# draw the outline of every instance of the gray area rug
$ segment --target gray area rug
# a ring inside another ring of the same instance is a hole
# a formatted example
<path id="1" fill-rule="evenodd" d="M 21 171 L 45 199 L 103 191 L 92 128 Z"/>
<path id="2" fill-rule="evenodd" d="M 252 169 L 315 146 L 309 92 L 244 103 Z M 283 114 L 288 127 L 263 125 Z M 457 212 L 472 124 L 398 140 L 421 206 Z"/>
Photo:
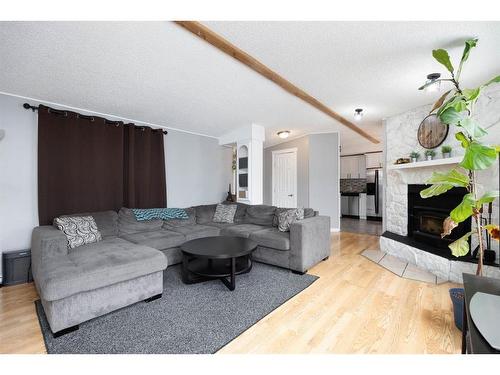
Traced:
<path id="1" fill-rule="evenodd" d="M 45 317 L 40 301 L 35 301 L 37 313 L 48 354 L 78 353 L 156 353 L 199 354 L 214 353 L 282 304 L 312 284 L 318 277 L 310 275 L 297 275 L 287 270 L 255 262 L 253 268 L 249 273 L 236 277 L 236 290 L 231 292 L 218 280 L 189 285 L 182 284 L 179 265 L 167 268 L 164 274 L 164 289 L 162 298 L 149 303 L 141 302 L 81 324 L 80 329 L 57 338 L 53 337 Z"/>

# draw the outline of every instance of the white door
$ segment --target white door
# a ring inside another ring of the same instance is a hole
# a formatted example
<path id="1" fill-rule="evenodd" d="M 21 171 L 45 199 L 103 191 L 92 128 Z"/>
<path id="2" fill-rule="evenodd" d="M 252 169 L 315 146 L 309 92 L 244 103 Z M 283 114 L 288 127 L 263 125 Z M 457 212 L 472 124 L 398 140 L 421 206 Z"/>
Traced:
<path id="1" fill-rule="evenodd" d="M 272 156 L 273 160 L 272 167 L 272 204 L 277 207 L 296 208 L 297 206 L 297 149 L 288 149 L 286 150 L 273 151 Z"/>

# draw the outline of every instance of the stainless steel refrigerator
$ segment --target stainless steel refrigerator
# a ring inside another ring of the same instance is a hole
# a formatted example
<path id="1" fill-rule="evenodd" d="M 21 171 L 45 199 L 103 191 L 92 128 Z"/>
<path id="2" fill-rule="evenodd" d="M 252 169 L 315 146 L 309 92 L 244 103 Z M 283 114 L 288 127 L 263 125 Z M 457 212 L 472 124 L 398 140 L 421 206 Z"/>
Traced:
<path id="1" fill-rule="evenodd" d="M 366 202 L 367 209 L 366 209 L 368 217 L 382 217 L 383 197 L 383 169 L 374 168 L 372 169 L 367 169 L 367 204 Z"/>

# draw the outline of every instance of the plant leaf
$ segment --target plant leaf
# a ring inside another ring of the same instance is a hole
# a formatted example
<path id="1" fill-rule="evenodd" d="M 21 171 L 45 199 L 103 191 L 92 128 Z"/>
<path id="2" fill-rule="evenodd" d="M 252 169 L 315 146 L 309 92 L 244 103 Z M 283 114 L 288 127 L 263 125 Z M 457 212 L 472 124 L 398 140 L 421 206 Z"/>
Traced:
<path id="1" fill-rule="evenodd" d="M 476 122 L 469 117 L 467 117 L 460 121 L 459 127 L 460 125 L 467 133 L 470 137 L 475 138 L 480 138 L 486 135 L 487 133 L 483 128 L 479 126 Z"/>
<path id="2" fill-rule="evenodd" d="M 469 184 L 469 177 L 466 175 L 461 173 L 455 169 L 454 169 L 446 173 L 434 172 L 430 179 L 425 183 L 430 184 L 449 184 L 455 187 L 467 187 Z"/>
<path id="3" fill-rule="evenodd" d="M 463 118 L 463 116 L 452 107 L 449 107 L 439 115 L 438 115 L 440 119 L 444 124 L 453 125 L 457 125 Z"/>
<path id="4" fill-rule="evenodd" d="M 453 255 L 456 257 L 464 256 L 468 254 L 470 250 L 468 239 L 472 234 L 472 232 L 469 232 L 448 246 L 451 250 Z"/>
<path id="5" fill-rule="evenodd" d="M 441 238 L 442 238 L 450 234 L 454 228 L 458 226 L 458 224 L 454 222 L 451 218 L 452 217 L 448 217 L 444 220 L 443 225 L 443 233 L 441 234 Z"/>
<path id="6" fill-rule="evenodd" d="M 500 241 L 500 228 L 498 225 L 490 224 L 489 225 L 485 225 L 484 228 L 485 228 L 494 240 Z"/>
<path id="7" fill-rule="evenodd" d="M 461 143 L 463 148 L 467 148 L 468 147 L 470 142 L 469 141 L 465 135 L 464 133 L 460 132 L 456 133 L 455 134 L 455 138 Z"/>
<path id="8" fill-rule="evenodd" d="M 425 199 L 433 196 L 437 196 L 442 194 L 453 188 L 453 184 L 435 184 L 425 189 L 420 192 L 420 196 Z"/>
<path id="9" fill-rule="evenodd" d="M 462 91 L 467 101 L 472 101 L 476 100 L 479 96 L 481 92 L 481 87 L 479 87 L 475 89 L 463 89 Z"/>
<path id="10" fill-rule="evenodd" d="M 500 83 L 500 75 L 498 76 L 497 76 L 492 79 L 483 85 L 483 87 L 485 87 L 493 83 Z"/>
<path id="11" fill-rule="evenodd" d="M 448 95 L 452 90 L 448 90 L 450 91 L 445 92 L 435 103 L 433 107 L 430 112 L 431 113 L 435 110 L 441 107 L 443 104 L 445 100 Z"/>
<path id="12" fill-rule="evenodd" d="M 447 70 L 453 73 L 454 69 L 451 63 L 449 55 L 447 51 L 443 49 L 436 49 L 438 50 L 433 50 L 432 53 L 433 56 L 436 60 L 447 68 Z"/>
<path id="13" fill-rule="evenodd" d="M 468 170 L 483 170 L 488 168 L 495 162 L 497 157 L 497 153 L 496 149 L 476 142 L 471 142 L 466 148 L 464 158 L 460 164 L 464 168 Z"/>
<path id="14" fill-rule="evenodd" d="M 498 190 L 494 190 L 496 191 L 489 191 L 484 194 L 477 202 L 477 208 L 479 208 L 484 204 L 492 202 L 497 198 L 499 197 L 500 193 Z"/>
<path id="15" fill-rule="evenodd" d="M 468 218 L 473 215 L 473 210 L 476 206 L 476 203 L 471 193 L 467 193 L 463 198 L 462 202 L 454 209 L 450 213 L 450 218 L 456 223 L 460 223 Z"/>
<path id="16" fill-rule="evenodd" d="M 465 41 L 465 45 L 463 53 L 461 60 L 461 63 L 464 63 L 468 59 L 470 52 L 471 49 L 477 45 L 478 39 L 470 39 Z"/>

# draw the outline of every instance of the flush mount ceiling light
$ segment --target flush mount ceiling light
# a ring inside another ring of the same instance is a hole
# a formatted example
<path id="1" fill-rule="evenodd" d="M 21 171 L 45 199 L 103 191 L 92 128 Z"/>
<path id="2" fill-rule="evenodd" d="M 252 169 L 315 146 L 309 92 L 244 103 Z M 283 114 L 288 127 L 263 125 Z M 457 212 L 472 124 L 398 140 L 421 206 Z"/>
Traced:
<path id="1" fill-rule="evenodd" d="M 363 115 L 363 109 L 359 108 L 357 109 L 355 109 L 354 118 L 355 121 L 360 121 L 362 119 Z"/>
<path id="2" fill-rule="evenodd" d="M 441 83 L 439 79 L 441 75 L 440 73 L 432 73 L 427 75 L 427 80 L 424 86 L 424 90 L 427 92 L 435 92 L 439 91 L 440 87 L 440 83 Z"/>
<path id="3" fill-rule="evenodd" d="M 281 131 L 276 134 L 280 137 L 280 138 L 285 139 L 289 137 L 290 133 L 290 131 L 286 130 L 285 131 Z"/>

